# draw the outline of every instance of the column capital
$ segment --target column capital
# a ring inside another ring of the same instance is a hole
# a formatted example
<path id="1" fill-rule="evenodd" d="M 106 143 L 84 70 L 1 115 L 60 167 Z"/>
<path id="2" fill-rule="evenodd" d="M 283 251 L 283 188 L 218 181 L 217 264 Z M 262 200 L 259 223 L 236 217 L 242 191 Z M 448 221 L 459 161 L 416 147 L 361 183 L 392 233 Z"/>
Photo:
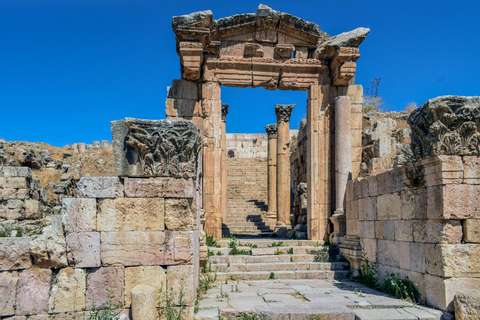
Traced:
<path id="1" fill-rule="evenodd" d="M 222 121 L 225 121 L 226 120 L 226 116 L 228 113 L 229 104 L 222 104 L 221 109 L 222 117 Z"/>
<path id="2" fill-rule="evenodd" d="M 268 124 L 265 128 L 267 135 L 268 133 L 268 138 L 276 138 L 277 134 L 277 124 Z"/>
<path id="3" fill-rule="evenodd" d="M 277 123 L 279 123 L 283 122 L 288 123 L 290 119 L 292 112 L 292 111 L 295 106 L 295 104 L 286 105 L 284 104 L 276 104 L 275 107 L 275 112 L 277 119 Z"/>

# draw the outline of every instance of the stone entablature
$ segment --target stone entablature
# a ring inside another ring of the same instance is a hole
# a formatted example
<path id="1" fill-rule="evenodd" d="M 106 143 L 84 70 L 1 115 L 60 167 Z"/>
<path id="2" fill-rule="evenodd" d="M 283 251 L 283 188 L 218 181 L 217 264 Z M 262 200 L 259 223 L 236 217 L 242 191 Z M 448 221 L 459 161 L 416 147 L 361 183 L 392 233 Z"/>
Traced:
<path id="1" fill-rule="evenodd" d="M 259 5 L 257 13 L 241 14 L 215 20 L 211 11 L 194 12 L 188 15 L 173 17 L 172 26 L 176 36 L 177 50 L 181 60 L 183 78 L 192 81 L 214 81 L 226 86 L 245 87 L 264 87 L 268 89 L 297 90 L 306 90 L 312 85 L 347 85 L 354 76 L 358 57 L 358 47 L 369 32 L 369 29 L 361 28 L 332 37 L 320 30 L 320 26 L 289 14 L 276 11 L 264 5 Z"/>

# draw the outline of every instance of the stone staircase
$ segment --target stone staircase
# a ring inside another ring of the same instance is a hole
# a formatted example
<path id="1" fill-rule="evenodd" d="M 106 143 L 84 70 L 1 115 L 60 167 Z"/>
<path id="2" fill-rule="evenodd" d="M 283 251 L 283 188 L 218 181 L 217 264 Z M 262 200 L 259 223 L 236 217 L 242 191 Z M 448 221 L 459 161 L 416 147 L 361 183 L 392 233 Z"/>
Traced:
<path id="1" fill-rule="evenodd" d="M 238 237 L 265 236 L 269 236 L 273 235 L 273 224 L 267 220 L 266 214 L 268 209 L 267 202 L 268 195 L 267 184 L 267 163 L 266 159 L 232 158 L 227 158 L 227 174 L 228 192 L 227 209 L 228 217 L 226 223 L 223 227 L 223 235 L 226 236 L 234 235 Z"/>
<path id="2" fill-rule="evenodd" d="M 297 279 L 333 279 L 337 280 L 345 278 L 348 273 L 347 269 L 349 265 L 345 262 L 314 262 L 315 256 L 311 251 L 316 251 L 325 247 L 319 246 L 317 241 L 307 240 L 289 240 L 257 239 L 247 240 L 239 239 L 235 241 L 237 251 L 244 251 L 244 254 L 239 254 L 235 255 L 229 254 L 233 248 L 229 247 L 231 240 L 224 239 L 216 242 L 222 247 L 209 247 L 208 267 L 211 271 L 216 272 L 216 277 L 217 281 L 225 281 L 229 279 L 242 280 Z M 337 257 L 335 254 L 332 259 L 338 261 Z"/>

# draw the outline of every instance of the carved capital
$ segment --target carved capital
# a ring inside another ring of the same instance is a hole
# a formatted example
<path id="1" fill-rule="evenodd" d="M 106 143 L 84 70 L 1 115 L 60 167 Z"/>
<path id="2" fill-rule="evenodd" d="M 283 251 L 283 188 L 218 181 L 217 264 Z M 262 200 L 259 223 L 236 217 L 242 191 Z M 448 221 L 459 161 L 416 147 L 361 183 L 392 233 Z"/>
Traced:
<path id="1" fill-rule="evenodd" d="M 350 80 L 355 76 L 356 68 L 356 60 L 360 57 L 359 53 L 359 49 L 354 47 L 340 47 L 337 51 L 335 56 L 332 61 L 331 66 L 332 77 L 333 85 L 339 86 L 343 86 L 348 85 Z"/>
<path id="2" fill-rule="evenodd" d="M 200 78 L 201 67 L 203 62 L 203 47 L 202 43 L 198 42 L 180 42 L 179 49 L 182 66 L 183 64 L 184 70 L 185 78 L 192 81 L 199 80 Z"/>
<path id="3" fill-rule="evenodd" d="M 411 128 L 412 149 L 416 157 L 419 158 L 435 155 L 471 155 L 480 156 L 480 97 L 447 96 L 443 96 L 429 100 L 419 108 L 413 111 L 409 116 L 407 121 Z"/>
<path id="4" fill-rule="evenodd" d="M 246 43 L 244 49 L 244 56 L 247 57 L 263 57 L 264 55 L 264 53 L 262 49 L 262 46 L 256 43 Z"/>
<path id="5" fill-rule="evenodd" d="M 280 104 L 276 104 L 275 107 L 275 111 L 277 119 L 277 122 L 278 124 L 282 122 L 288 123 L 290 119 L 292 112 L 292 111 L 295 106 L 295 104 L 287 105 Z"/>
<path id="6" fill-rule="evenodd" d="M 228 113 L 229 104 L 222 104 L 221 109 L 222 117 L 222 121 L 225 121 L 226 119 L 226 117 Z"/>
<path id="7" fill-rule="evenodd" d="M 277 136 L 277 124 L 270 124 L 265 127 L 265 128 L 267 135 L 268 133 L 268 138 L 276 138 Z"/>

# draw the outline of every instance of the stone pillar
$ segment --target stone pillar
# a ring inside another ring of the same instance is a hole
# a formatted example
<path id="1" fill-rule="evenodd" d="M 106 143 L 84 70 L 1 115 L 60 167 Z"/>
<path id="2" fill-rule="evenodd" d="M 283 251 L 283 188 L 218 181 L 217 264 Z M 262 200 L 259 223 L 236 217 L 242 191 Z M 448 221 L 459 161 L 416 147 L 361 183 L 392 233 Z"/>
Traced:
<path id="1" fill-rule="evenodd" d="M 335 98 L 335 155 L 335 177 L 336 187 L 335 191 L 336 199 L 335 203 L 336 207 L 335 213 L 331 220 L 334 225 L 334 233 L 337 237 L 345 235 L 345 197 L 347 181 L 351 179 L 352 171 L 351 142 L 351 108 L 350 97 L 346 96 L 340 96 Z"/>
<path id="2" fill-rule="evenodd" d="M 277 216 L 277 194 L 276 196 L 277 188 L 277 136 L 277 124 L 270 124 L 265 127 L 268 137 L 268 156 L 267 160 L 268 170 L 268 211 L 267 215 L 269 219 L 273 219 L 276 220 Z"/>
<path id="3" fill-rule="evenodd" d="M 155 293 L 155 288 L 147 285 L 137 285 L 131 292 L 131 298 L 132 316 L 133 320 L 156 320 L 158 313 L 156 308 Z"/>
<path id="4" fill-rule="evenodd" d="M 228 199 L 227 190 L 227 152 L 226 129 L 226 115 L 228 114 L 228 110 L 229 104 L 222 104 L 221 110 L 222 114 L 221 131 L 221 191 L 222 223 L 226 225 L 227 217 L 227 197 Z"/>
<path id="5" fill-rule="evenodd" d="M 286 230 L 290 228 L 290 161 L 289 151 L 290 137 L 289 122 L 292 111 L 295 105 L 281 105 L 277 104 L 275 107 L 275 111 L 277 119 L 277 223 L 274 231 L 284 236 Z"/>

